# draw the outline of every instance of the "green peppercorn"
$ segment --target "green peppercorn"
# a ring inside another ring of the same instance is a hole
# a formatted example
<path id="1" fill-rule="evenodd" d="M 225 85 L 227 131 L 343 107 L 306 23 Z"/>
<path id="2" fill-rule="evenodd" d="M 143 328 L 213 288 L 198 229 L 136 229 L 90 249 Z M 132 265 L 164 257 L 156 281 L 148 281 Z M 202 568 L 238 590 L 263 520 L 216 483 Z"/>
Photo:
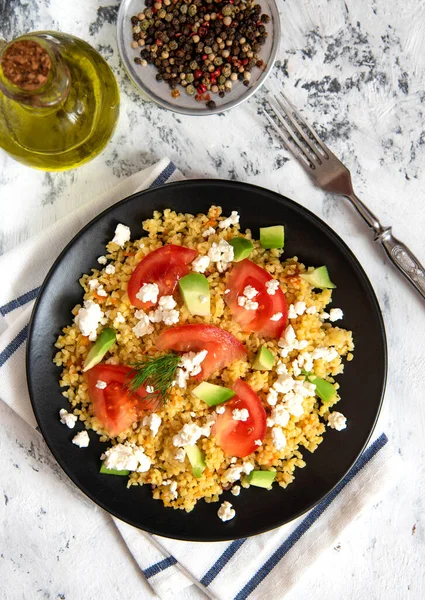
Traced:
<path id="1" fill-rule="evenodd" d="M 225 78 L 227 77 L 222 74 L 218 77 L 218 81 L 217 79 L 219 85 L 224 85 L 227 79 Z"/>
<path id="2" fill-rule="evenodd" d="M 223 16 L 225 17 L 233 14 L 234 9 L 232 5 L 233 4 L 228 4 L 223 7 L 221 13 L 222 11 Z"/>
<path id="3" fill-rule="evenodd" d="M 192 83 L 194 80 L 194 75 L 192 73 L 188 73 L 186 76 L 186 80 L 188 83 Z"/>
<path id="4" fill-rule="evenodd" d="M 184 4 L 180 6 L 180 12 L 182 15 L 186 15 L 188 11 L 188 6 L 185 4 Z"/>
<path id="5" fill-rule="evenodd" d="M 186 93 L 189 95 L 193 95 L 197 92 L 196 91 L 195 87 L 191 84 L 190 84 L 186 86 Z"/>
<path id="6" fill-rule="evenodd" d="M 141 22 L 140 26 L 142 30 L 143 31 L 147 31 L 149 29 L 150 25 L 150 24 L 148 20 L 145 20 Z"/>
<path id="7" fill-rule="evenodd" d="M 200 68 L 199 67 L 199 66 L 197 62 L 195 61 L 191 61 L 189 65 L 190 69 L 192 69 L 194 71 Z"/>
<path id="8" fill-rule="evenodd" d="M 193 17 L 197 12 L 197 8 L 196 5 L 192 4 L 191 4 L 188 9 L 188 14 Z"/>
<path id="9" fill-rule="evenodd" d="M 213 60 L 215 66 L 221 66 L 223 64 L 223 60 L 220 56 L 216 56 L 214 60 L 214 62 Z"/>

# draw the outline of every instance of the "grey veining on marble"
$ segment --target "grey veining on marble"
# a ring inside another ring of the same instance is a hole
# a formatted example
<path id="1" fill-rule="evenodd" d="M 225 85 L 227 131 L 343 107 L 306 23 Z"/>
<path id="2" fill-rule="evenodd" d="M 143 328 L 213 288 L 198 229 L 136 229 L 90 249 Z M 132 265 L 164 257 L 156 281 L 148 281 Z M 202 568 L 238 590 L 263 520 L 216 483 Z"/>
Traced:
<path id="1" fill-rule="evenodd" d="M 117 53 L 114 26 L 119 2 L 89 0 L 0 0 L 0 36 L 8 38 L 36 29 L 55 29 L 79 35 L 96 47 L 113 68 L 121 89 L 121 113 L 117 131 L 102 155 L 76 171 L 52 174 L 27 169 L 0 152 L 0 253 L 10 249 L 90 199 L 94 184 L 98 191 L 166 155 L 189 177 L 216 177 L 246 181 L 278 191 L 305 205 L 335 229 L 355 252 L 372 281 L 384 313 L 389 345 L 389 376 L 385 403 L 379 424 L 404 457 L 404 473 L 399 486 L 366 513 L 314 564 L 287 599 L 421 599 L 425 597 L 425 379 L 424 372 L 425 304 L 389 264 L 347 202 L 314 189 L 304 172 L 282 149 L 261 114 L 265 90 L 229 113 L 203 118 L 187 117 L 167 112 L 142 98 L 126 76 Z M 356 191 L 385 224 L 393 224 L 396 235 L 425 263 L 425 2 L 421 0 L 279 0 L 282 23 L 282 38 L 277 63 L 267 85 L 273 89 L 282 88 L 351 170 Z M 109 519 L 69 486 L 40 437 L 0 402 L 0 599 L 130 599 L 150 597 L 150 593 Z"/>

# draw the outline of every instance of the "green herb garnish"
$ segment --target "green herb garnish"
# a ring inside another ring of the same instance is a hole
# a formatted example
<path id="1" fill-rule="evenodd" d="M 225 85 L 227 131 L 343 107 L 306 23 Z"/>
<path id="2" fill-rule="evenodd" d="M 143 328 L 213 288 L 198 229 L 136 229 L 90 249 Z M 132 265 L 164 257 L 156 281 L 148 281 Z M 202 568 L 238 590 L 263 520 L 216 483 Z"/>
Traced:
<path id="1" fill-rule="evenodd" d="M 125 387 L 134 393 L 141 387 L 151 386 L 155 390 L 147 395 L 146 399 L 152 398 L 156 400 L 159 406 L 167 401 L 170 390 L 175 379 L 176 372 L 182 356 L 175 353 L 169 353 L 158 357 L 145 357 L 140 361 L 131 364 L 132 370 L 126 378 Z"/>

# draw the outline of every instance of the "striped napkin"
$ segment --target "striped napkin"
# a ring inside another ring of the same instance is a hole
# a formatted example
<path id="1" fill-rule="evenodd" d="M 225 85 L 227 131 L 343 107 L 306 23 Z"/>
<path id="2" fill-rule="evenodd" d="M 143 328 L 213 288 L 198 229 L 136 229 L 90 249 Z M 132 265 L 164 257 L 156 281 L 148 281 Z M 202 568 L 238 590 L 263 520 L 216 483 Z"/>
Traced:
<path id="1" fill-rule="evenodd" d="M 373 502 L 394 484 L 400 468 L 400 457 L 392 449 L 384 433 L 373 441 L 341 483 L 319 504 L 306 515 L 276 530 L 247 539 L 239 539 L 232 542 L 194 543 L 172 540 L 145 533 L 114 518 L 114 522 L 143 573 L 158 597 L 164 600 L 181 597 L 190 598 L 190 586 L 197 585 L 207 597 L 222 600 L 231 600 L 282 598 L 299 579 L 305 569 L 327 548 L 331 546 L 349 523 L 355 519 L 364 508 Z M 172 163 L 163 158 L 158 164 L 132 176 L 20 246 L 0 257 L 1 278 L 9 284 L 0 287 L 0 399 L 4 401 L 33 427 L 37 426 L 25 388 L 25 347 L 29 320 L 33 304 L 45 275 L 61 250 L 84 225 L 101 211 L 134 192 L 181 179 L 181 175 Z"/>

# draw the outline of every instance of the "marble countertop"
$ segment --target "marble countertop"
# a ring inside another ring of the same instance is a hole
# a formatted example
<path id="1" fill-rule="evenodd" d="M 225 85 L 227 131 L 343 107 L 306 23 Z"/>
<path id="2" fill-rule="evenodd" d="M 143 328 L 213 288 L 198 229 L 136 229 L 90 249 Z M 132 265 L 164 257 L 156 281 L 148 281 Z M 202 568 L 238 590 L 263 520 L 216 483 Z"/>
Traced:
<path id="1" fill-rule="evenodd" d="M 0 150 L 0 251 L 4 253 L 87 201 L 86 184 L 95 182 L 100 190 L 167 155 L 187 177 L 217 177 L 255 183 L 289 196 L 320 216 L 347 242 L 365 268 L 380 301 L 388 334 L 389 372 L 386 396 L 379 424 L 405 461 L 400 484 L 345 531 L 336 546 L 326 551 L 286 598 L 290 600 L 324 599 L 416 599 L 425 598 L 425 445 L 424 375 L 425 303 L 394 269 L 373 241 L 369 231 L 347 202 L 314 188 L 300 167 L 282 149 L 260 113 L 263 92 L 227 114 L 201 118 L 187 117 L 167 112 L 142 98 L 126 76 L 116 49 L 115 23 L 119 2 L 100 3 L 95 0 L 1 0 L 0 5 L 0 35 L 7 39 L 35 29 L 51 29 L 69 32 L 87 40 L 102 53 L 115 72 L 121 90 L 122 108 L 117 132 L 101 156 L 77 170 L 57 174 L 34 171 L 15 162 Z M 267 85 L 283 88 L 351 171 L 357 192 L 385 224 L 392 224 L 397 235 L 425 262 L 423 235 L 425 223 L 425 96 L 423 85 L 425 70 L 425 2 L 408 0 L 281 0 L 282 38 L 277 62 Z M 83 599 L 148 598 L 152 595 L 110 519 L 68 484 L 41 437 L 0 401 L 0 525 L 0 597 L 7 599 Z M 201 597 L 192 590 L 186 598 Z"/>

